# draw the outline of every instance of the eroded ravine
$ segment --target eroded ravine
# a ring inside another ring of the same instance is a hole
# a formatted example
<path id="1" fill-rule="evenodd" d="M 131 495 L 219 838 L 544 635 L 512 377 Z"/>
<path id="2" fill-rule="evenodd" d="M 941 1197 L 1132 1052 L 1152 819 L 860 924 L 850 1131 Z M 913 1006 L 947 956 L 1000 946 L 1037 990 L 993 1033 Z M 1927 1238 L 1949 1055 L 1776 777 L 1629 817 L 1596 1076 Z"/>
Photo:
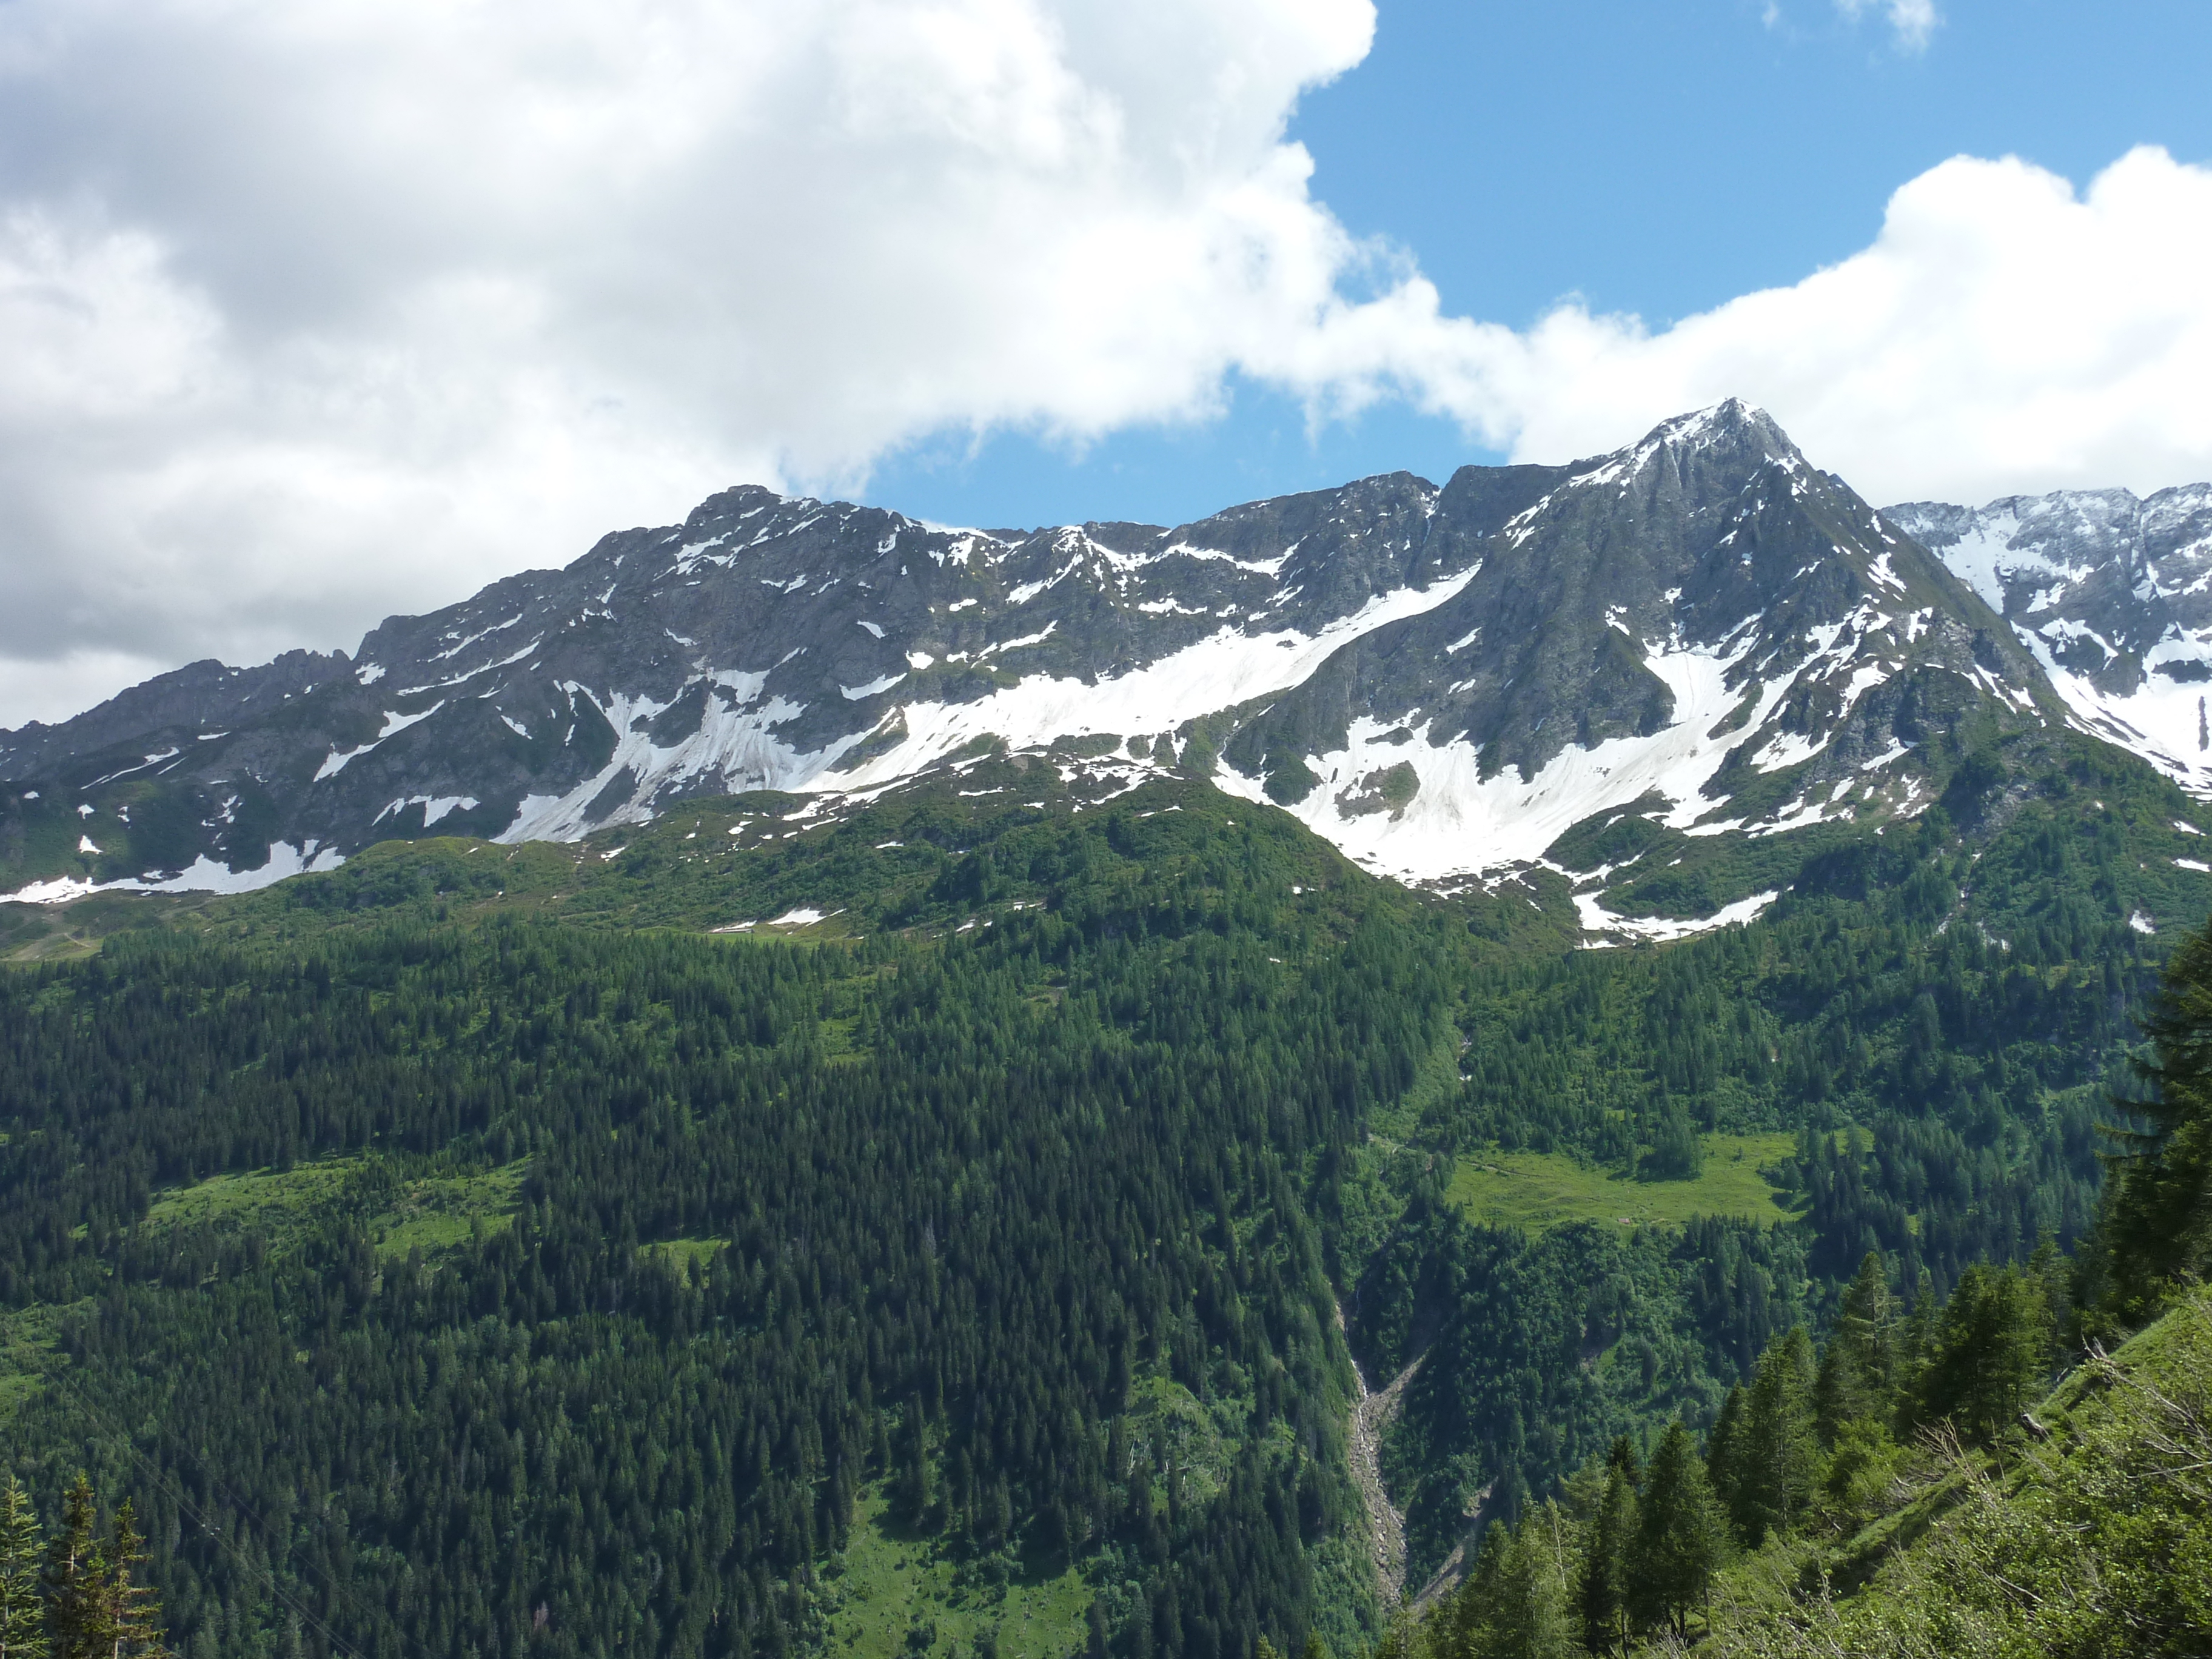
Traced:
<path id="1" fill-rule="evenodd" d="M 1371 1391 L 1355 1358 L 1353 1368 L 1358 1394 L 1349 1422 L 1347 1460 L 1368 1518 L 1370 1552 L 1386 1613 L 1395 1613 L 1403 1599 L 1407 1554 L 1402 1512 L 1391 1502 L 1380 1474 L 1380 1436 L 1397 1413 L 1404 1388 L 1421 1364 L 1418 1356 L 1379 1393 Z M 1340 1331 L 1344 1328 L 1341 1305 L 1336 1310 Z"/>

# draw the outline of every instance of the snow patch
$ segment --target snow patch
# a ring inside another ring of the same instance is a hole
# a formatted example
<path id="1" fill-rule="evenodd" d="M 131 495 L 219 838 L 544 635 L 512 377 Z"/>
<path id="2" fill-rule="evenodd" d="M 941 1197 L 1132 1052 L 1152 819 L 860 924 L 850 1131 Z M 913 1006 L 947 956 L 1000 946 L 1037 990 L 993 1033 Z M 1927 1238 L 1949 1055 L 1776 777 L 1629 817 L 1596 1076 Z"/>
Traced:
<path id="1" fill-rule="evenodd" d="M 1207 638 L 1122 676 L 1093 684 L 1040 673 L 983 697 L 961 703 L 914 702 L 902 709 L 909 734 L 907 743 L 830 781 L 826 763 L 808 777 L 757 787 L 811 788 L 864 787 L 891 781 L 927 767 L 979 737 L 998 735 L 1015 748 L 1039 747 L 1060 736 L 1172 731 L 1190 719 L 1300 684 L 1341 646 L 1390 623 L 1428 611 L 1457 596 L 1474 574 L 1470 569 L 1426 587 L 1401 589 L 1372 598 L 1362 610 L 1310 635 L 1292 629 L 1249 634 L 1225 625 Z M 994 648 L 1004 651 L 1034 641 L 1009 641 Z"/>
<path id="2" fill-rule="evenodd" d="M 421 805 L 425 808 L 424 825 L 426 829 L 456 810 L 472 810 L 481 804 L 474 796 L 451 796 L 437 797 L 416 795 L 393 800 L 378 813 L 371 824 L 381 823 L 386 816 L 398 814 L 411 805 Z"/>
<path id="3" fill-rule="evenodd" d="M 1685 920 L 1621 917 L 1605 910 L 1595 895 L 1577 896 L 1575 901 L 1584 930 L 1595 933 L 1624 935 L 1657 941 L 1677 939 L 1734 924 L 1751 922 L 1779 897 L 1778 890 L 1771 890 L 1725 906 L 1706 918 Z"/>
<path id="4" fill-rule="evenodd" d="M 342 771 L 350 761 L 368 752 L 394 735 L 434 715 L 446 705 L 442 701 L 418 714 L 408 715 L 387 712 L 385 716 L 385 723 L 376 738 L 367 744 L 348 751 L 331 750 L 321 764 L 312 781 L 319 782 Z"/>
<path id="5" fill-rule="evenodd" d="M 896 684 L 907 678 L 907 673 L 902 670 L 858 687 L 847 687 L 841 684 L 839 688 L 842 696 L 848 701 L 861 701 L 878 695 Z"/>
<path id="6" fill-rule="evenodd" d="M 1429 881 L 1534 862 L 1565 830 L 1596 812 L 1628 805 L 1655 791 L 1673 805 L 1664 821 L 1686 830 L 1711 807 L 1701 794 L 1739 734 L 1709 734 L 1740 700 L 1727 677 L 1749 648 L 1748 641 L 1725 656 L 1709 647 L 1646 645 L 1645 665 L 1674 694 L 1675 722 L 1649 737 L 1613 738 L 1588 749 L 1571 745 L 1527 781 L 1511 767 L 1484 777 L 1477 749 L 1463 738 L 1435 744 L 1426 721 L 1416 727 L 1413 744 L 1380 742 L 1403 725 L 1363 717 L 1352 722 L 1346 748 L 1306 758 L 1322 785 L 1289 811 L 1373 871 L 1413 881 Z M 1335 798 L 1370 773 L 1402 763 L 1413 768 L 1419 787 L 1401 811 L 1346 816 Z M 1224 790 L 1256 802 L 1264 799 L 1261 785 L 1221 765 L 1214 780 Z M 1789 681 L 1763 689 L 1758 714 L 1763 718 L 1789 688 Z"/>
<path id="7" fill-rule="evenodd" d="M 2136 753 L 2192 796 L 2212 799 L 2212 754 L 2201 745 L 2207 728 L 2207 693 L 2212 693 L 2212 684 L 2179 682 L 2161 674 L 2147 672 L 2139 689 L 2127 695 L 2106 694 L 2086 678 L 2057 664 L 2050 642 L 2042 634 L 2015 624 L 2014 633 L 2036 658 L 2081 729 Z"/>
<path id="8" fill-rule="evenodd" d="M 231 895 L 257 890 L 295 875 L 337 869 L 345 860 L 334 849 L 318 850 L 318 842 L 310 838 L 301 848 L 282 842 L 270 843 L 265 863 L 258 869 L 235 872 L 202 854 L 189 868 L 172 878 L 142 877 L 101 884 L 78 878 L 64 877 L 33 884 L 11 894 L 0 895 L 0 901 L 46 904 L 64 903 L 96 892 L 170 892 L 202 891 Z"/>

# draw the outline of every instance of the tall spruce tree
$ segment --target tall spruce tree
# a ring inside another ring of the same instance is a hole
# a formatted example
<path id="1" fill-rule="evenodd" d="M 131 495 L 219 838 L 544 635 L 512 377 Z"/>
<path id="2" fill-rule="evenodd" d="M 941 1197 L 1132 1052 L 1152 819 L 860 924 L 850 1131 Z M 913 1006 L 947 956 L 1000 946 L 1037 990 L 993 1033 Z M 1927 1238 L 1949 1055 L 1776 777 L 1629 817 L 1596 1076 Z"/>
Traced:
<path id="1" fill-rule="evenodd" d="M 1712 1577 L 1725 1557 L 1728 1526 L 1691 1432 L 1678 1419 L 1665 1430 L 1650 1462 L 1638 1505 L 1637 1524 L 1625 1563 L 1627 1600 L 1632 1616 L 1644 1627 L 1668 1625 L 1679 1639 L 1687 1640 L 1687 1613 L 1707 1602 Z"/>
<path id="2" fill-rule="evenodd" d="M 1706 1462 L 1711 1480 L 1724 1507 L 1733 1512 L 1737 1482 L 1735 1453 L 1747 1408 L 1747 1391 L 1740 1384 L 1730 1388 L 1707 1439 Z"/>
<path id="3" fill-rule="evenodd" d="M 1844 1341 L 1860 1383 L 1872 1400 L 1885 1400 L 1896 1385 L 1899 1358 L 1900 1309 L 1890 1285 L 1888 1262 L 1879 1250 L 1868 1253 L 1842 1297 L 1833 1338 Z"/>
<path id="4" fill-rule="evenodd" d="M 1493 1524 L 1487 1533 L 1474 1571 L 1461 1594 L 1465 1604 L 1449 1626 L 1457 1643 L 1449 1659 L 1568 1659 L 1571 1638 L 1558 1545 L 1563 1523 L 1554 1504 L 1530 1510 L 1517 1528 Z"/>
<path id="5" fill-rule="evenodd" d="M 1802 1326 L 1772 1343 L 1760 1358 L 1746 1403 L 1741 1425 L 1729 1449 L 1732 1518 L 1747 1545 L 1757 1548 L 1770 1534 L 1792 1528 L 1811 1498 L 1820 1478 L 1820 1458 L 1812 1396 L 1815 1378 L 1811 1345 Z"/>
<path id="6" fill-rule="evenodd" d="M 52 1639 L 51 1659 L 112 1659 L 121 1635 L 112 1595 L 111 1572 L 98 1528 L 97 1501 L 88 1477 L 82 1472 L 64 1494 L 61 1525 L 50 1545 L 45 1583 Z"/>
<path id="7" fill-rule="evenodd" d="M 1893 1401 L 1897 1425 L 1901 1435 L 1917 1426 L 1923 1373 L 1934 1355 L 1942 1308 L 1935 1293 L 1931 1275 L 1924 1268 L 1919 1275 L 1910 1312 L 1900 1328 Z"/>
<path id="8" fill-rule="evenodd" d="M 42 1547 L 40 1529 L 28 1494 L 12 1475 L 0 1489 L 0 1659 L 46 1659 L 46 1606 L 40 1583 Z"/>
<path id="9" fill-rule="evenodd" d="M 2043 1378 L 2051 1342 L 2049 1305 L 2041 1280 L 2019 1269 L 1978 1264 L 1967 1269 L 1944 1309 L 1918 1382 L 1917 1418 L 1923 1423 L 1950 1422 L 1961 1434 L 1985 1444 L 1994 1441 L 2031 1400 Z"/>
<path id="10" fill-rule="evenodd" d="M 1637 1526 L 1637 1492 L 1628 1471 L 1618 1462 L 1606 1468 L 1603 1494 L 1588 1526 L 1577 1598 L 1583 1644 L 1592 1653 L 1606 1653 L 1626 1647 L 1626 1571 L 1628 1548 Z"/>
<path id="11" fill-rule="evenodd" d="M 144 1574 L 147 1559 L 132 1502 L 126 1498 L 116 1512 L 108 1553 L 108 1577 L 105 1594 L 113 1632 L 112 1659 L 172 1659 L 165 1642 L 158 1595 Z"/>
<path id="12" fill-rule="evenodd" d="M 2104 1279 L 2100 1297 L 2107 1311 L 2124 1320 L 2141 1319 L 2152 1310 L 2171 1285 L 2212 1267 L 2212 924 L 2183 940 L 2164 969 L 2159 995 L 2142 1025 L 2152 1043 L 2152 1057 L 2136 1064 L 2146 1087 L 2141 1098 L 2118 1103 L 2147 1127 L 2113 1125 L 2104 1131 L 2112 1144 L 2105 1202 L 2095 1245 Z"/>
<path id="13" fill-rule="evenodd" d="M 1865 1415 L 1873 1395 L 1863 1382 L 1850 1344 L 1838 1332 L 1822 1347 L 1814 1392 L 1817 1432 L 1822 1446 L 1832 1449 L 1844 1425 Z"/>

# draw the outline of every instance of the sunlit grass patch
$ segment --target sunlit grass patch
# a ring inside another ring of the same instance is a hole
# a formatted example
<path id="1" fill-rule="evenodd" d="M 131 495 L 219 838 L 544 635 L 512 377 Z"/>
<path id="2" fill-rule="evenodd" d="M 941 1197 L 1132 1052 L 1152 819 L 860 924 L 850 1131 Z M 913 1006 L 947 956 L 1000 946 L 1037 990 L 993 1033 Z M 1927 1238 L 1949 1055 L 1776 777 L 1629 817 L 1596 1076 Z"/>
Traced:
<path id="1" fill-rule="evenodd" d="M 189 1186 L 164 1192 L 155 1199 L 145 1218 L 146 1224 L 157 1228 L 231 1224 L 243 1230 L 288 1231 L 292 1221 L 342 1193 L 347 1180 L 365 1161 L 358 1158 L 323 1160 L 282 1170 L 270 1169 L 214 1176 Z"/>
<path id="2" fill-rule="evenodd" d="M 823 1603 L 829 1631 L 823 1651 L 864 1659 L 918 1659 L 924 1654 L 975 1653 L 977 1636 L 994 1630 L 1000 1659 L 1060 1659 L 1082 1649 L 1092 1589 L 1073 1566 L 1041 1575 L 1015 1568 L 1003 1576 L 957 1562 L 897 1522 L 880 1489 L 864 1492 L 847 1547 L 824 1579 Z"/>
<path id="3" fill-rule="evenodd" d="M 42 1372 L 54 1363 L 64 1310 L 46 1304 L 33 1304 L 20 1310 L 0 1311 L 0 1421 L 4 1421 L 43 1387 Z"/>
<path id="4" fill-rule="evenodd" d="M 1564 1223 L 1583 1220 L 1634 1225 L 1681 1225 L 1697 1215 L 1736 1216 L 1767 1223 L 1790 1218 L 1777 1191 L 1759 1172 L 1793 1152 L 1795 1139 L 1784 1134 L 1704 1136 L 1704 1171 L 1695 1181 L 1640 1182 L 1613 1170 L 1580 1163 L 1566 1154 L 1485 1150 L 1460 1156 L 1449 1194 L 1474 1220 L 1539 1231 Z"/>
<path id="5" fill-rule="evenodd" d="M 270 1169 L 222 1175 L 160 1194 L 149 1207 L 144 1224 L 151 1229 L 211 1228 L 234 1236 L 257 1234 L 281 1250 L 313 1220 L 340 1211 L 362 1218 L 380 1256 L 399 1256 L 418 1248 L 429 1255 L 459 1245 L 477 1232 L 494 1233 L 511 1225 L 528 1161 L 465 1173 L 404 1176 L 375 1154 L 366 1154 L 303 1164 L 286 1171 Z"/>
<path id="6" fill-rule="evenodd" d="M 684 1237 L 655 1242 L 640 1246 L 641 1254 L 659 1259 L 680 1272 L 696 1263 L 703 1269 L 728 1244 L 726 1240 Z"/>

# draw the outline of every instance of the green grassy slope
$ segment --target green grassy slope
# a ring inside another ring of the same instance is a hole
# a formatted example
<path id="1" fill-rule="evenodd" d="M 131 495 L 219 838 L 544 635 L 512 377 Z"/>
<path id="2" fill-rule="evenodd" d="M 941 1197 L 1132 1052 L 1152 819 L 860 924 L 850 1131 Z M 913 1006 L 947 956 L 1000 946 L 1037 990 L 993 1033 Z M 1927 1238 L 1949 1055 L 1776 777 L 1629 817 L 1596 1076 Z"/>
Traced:
<path id="1" fill-rule="evenodd" d="M 1992 1455 L 1936 1447 L 1897 1492 L 1895 1504 L 1852 1536 L 1773 1547 L 1732 1568 L 1716 1593 L 1713 1636 L 1700 1650 L 1722 1659 L 1879 1654 L 1905 1659 L 1977 1659 L 1977 1656 L 2200 1656 L 2212 1644 L 2212 1291 L 2199 1289 L 2107 1358 L 2086 1358 L 2033 1414 L 2050 1435 L 2041 1443 L 2016 1432 Z"/>

